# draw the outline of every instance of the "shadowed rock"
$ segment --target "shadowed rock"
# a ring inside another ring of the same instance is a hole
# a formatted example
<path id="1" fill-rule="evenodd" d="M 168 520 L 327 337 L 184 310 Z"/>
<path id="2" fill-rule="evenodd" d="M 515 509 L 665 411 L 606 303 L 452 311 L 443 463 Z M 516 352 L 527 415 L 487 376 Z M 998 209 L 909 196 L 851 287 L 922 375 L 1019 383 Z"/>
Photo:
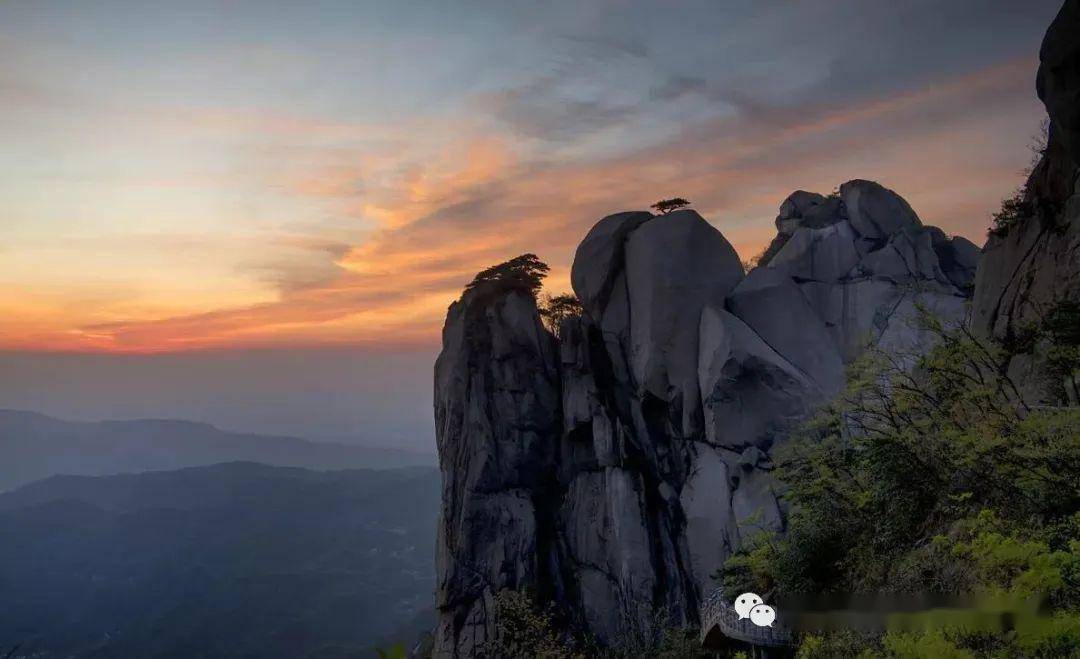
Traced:
<path id="1" fill-rule="evenodd" d="M 1011 344 L 1029 327 L 1039 323 L 1058 303 L 1080 301 L 1080 155 L 1080 39 L 1080 0 L 1067 0 L 1047 32 L 1041 47 L 1036 89 L 1050 116 L 1048 143 L 1026 183 L 1022 195 L 1026 212 L 1017 218 L 1007 230 L 990 233 L 975 280 L 971 319 L 976 330 Z M 1044 366 L 1046 356 L 1037 349 L 1030 353 L 1017 354 L 1008 368 L 1015 380 L 1022 383 L 1023 395 L 1032 403 L 1054 404 L 1077 395 L 1062 388 L 1061 382 L 1047 376 Z"/>
<path id="2" fill-rule="evenodd" d="M 863 237 L 874 240 L 886 239 L 903 229 L 922 227 L 918 217 L 905 200 L 894 192 L 872 181 L 852 180 L 841 185 L 839 189 L 840 196 L 847 211 L 847 216 L 853 228 Z"/>
<path id="3" fill-rule="evenodd" d="M 435 421 L 440 465 L 443 475 L 443 507 L 438 530 L 436 605 L 440 614 L 435 643 L 439 656 L 475 657 L 492 633 L 490 611 L 496 591 L 544 585 L 544 596 L 552 596 L 548 547 L 551 512 L 544 497 L 561 427 L 559 383 L 555 343 L 542 324 L 533 298 L 526 290 L 493 291 L 491 285 L 481 285 L 450 306 L 443 334 L 443 349 L 435 365 Z"/>

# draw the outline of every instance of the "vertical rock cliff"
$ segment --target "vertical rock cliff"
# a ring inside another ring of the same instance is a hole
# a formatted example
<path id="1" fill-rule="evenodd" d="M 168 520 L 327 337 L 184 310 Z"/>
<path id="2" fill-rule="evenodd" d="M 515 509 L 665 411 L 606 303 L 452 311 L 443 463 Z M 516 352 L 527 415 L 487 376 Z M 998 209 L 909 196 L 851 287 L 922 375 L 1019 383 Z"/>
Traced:
<path id="1" fill-rule="evenodd" d="M 1036 83 L 1037 92 L 1047 109 L 1050 120 L 1047 145 L 1019 196 L 1020 203 L 1011 225 L 991 235 L 984 248 L 986 256 L 979 268 L 971 318 L 976 329 L 1009 344 L 1015 344 L 1031 324 L 1039 322 L 1061 302 L 1080 302 L 1080 128 L 1080 28 L 1080 1 L 1067 0 L 1044 37 Z M 1077 392 L 1047 379 L 1042 373 L 1043 356 L 1037 346 L 1014 356 L 1009 366 L 1013 377 L 1024 385 L 1024 395 L 1032 403 L 1055 403 L 1065 399 L 1077 404 Z"/>
<path id="2" fill-rule="evenodd" d="M 556 344 L 541 322 L 531 293 L 517 289 L 503 290 L 490 281 L 468 291 L 450 307 L 443 333 L 443 348 L 435 367 L 435 424 L 443 483 L 443 501 L 437 537 L 437 609 L 441 612 L 435 640 L 438 651 L 452 656 L 477 656 L 488 636 L 493 594 L 503 588 L 537 587 L 545 597 L 558 596 L 548 590 L 552 574 L 551 511 L 547 500 L 554 495 L 553 468 L 561 427 L 559 370 Z"/>
<path id="3" fill-rule="evenodd" d="M 545 330 L 529 293 L 484 285 L 469 290 L 449 310 L 436 375 L 436 422 L 445 489 L 440 529 L 437 656 L 474 656 L 491 632 L 491 596 L 501 588 L 527 588 L 557 602 L 577 624 L 607 645 L 650 636 L 657 624 L 697 623 L 700 599 L 714 587 L 709 578 L 747 533 L 784 527 L 784 515 L 771 474 L 771 451 L 793 425 L 843 387 L 845 366 L 870 344 L 918 352 L 928 340 L 911 326 L 919 304 L 950 320 L 961 319 L 980 253 L 973 244 L 924 225 L 903 198 L 871 181 L 850 181 L 830 197 L 799 191 L 783 202 L 776 223 L 779 232 L 759 266 L 746 274 L 730 244 L 714 227 L 690 209 L 656 217 L 646 212 L 619 213 L 602 219 L 589 231 L 575 254 L 571 281 L 585 313 L 562 322 L 558 340 Z"/>

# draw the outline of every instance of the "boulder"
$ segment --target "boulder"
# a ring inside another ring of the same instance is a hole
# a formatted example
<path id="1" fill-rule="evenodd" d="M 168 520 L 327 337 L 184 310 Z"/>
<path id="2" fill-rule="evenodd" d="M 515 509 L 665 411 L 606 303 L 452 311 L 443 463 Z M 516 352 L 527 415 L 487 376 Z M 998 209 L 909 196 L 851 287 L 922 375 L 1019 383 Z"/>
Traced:
<path id="1" fill-rule="evenodd" d="M 798 369 L 800 373 L 829 395 L 837 394 L 844 384 L 844 367 L 837 347 L 822 321 L 791 278 L 772 268 L 756 268 L 733 291 L 727 301 L 728 309 L 754 331 L 765 343 Z"/>
<path id="2" fill-rule="evenodd" d="M 813 403 L 824 396 L 824 392 L 797 367 L 772 348 L 752 329 L 736 316 L 717 305 L 710 305 L 703 310 L 701 321 L 701 347 L 699 353 L 699 383 L 702 394 L 705 418 L 705 439 L 710 445 L 741 453 L 748 447 L 756 446 L 768 450 L 785 429 L 796 423 Z"/>
<path id="3" fill-rule="evenodd" d="M 941 242 L 935 242 L 933 246 L 938 258 L 940 269 L 950 282 L 959 289 L 966 291 L 973 287 L 978 264 L 982 254 L 982 250 L 970 241 L 960 236 L 956 236 Z"/>
<path id="4" fill-rule="evenodd" d="M 749 538 L 761 532 L 778 531 L 783 530 L 783 517 L 778 499 L 775 479 L 769 473 L 755 469 L 743 469 L 741 477 L 732 494 L 732 512 L 741 539 Z"/>
<path id="5" fill-rule="evenodd" d="M 602 219 L 591 229 L 576 250 L 571 273 L 571 282 L 576 295 L 583 306 L 594 318 L 599 318 L 608 301 L 615 277 L 622 268 L 624 244 L 629 233 L 654 217 L 651 213 L 640 211 L 615 213 Z"/>
<path id="6" fill-rule="evenodd" d="M 874 240 L 884 240 L 905 228 L 921 227 L 921 222 L 915 212 L 905 200 L 897 194 L 875 182 L 855 179 L 842 184 L 839 189 L 840 196 L 845 206 L 848 219 L 855 230 L 863 237 Z"/>
<path id="7" fill-rule="evenodd" d="M 895 283 L 922 280 L 936 280 L 945 283 L 951 283 L 939 267 L 938 254 L 933 245 L 933 234 L 920 228 L 910 227 L 897 232 L 888 238 L 888 242 L 881 248 L 868 253 L 859 261 L 859 271 L 864 275 L 887 279 Z"/>
<path id="8" fill-rule="evenodd" d="M 855 245 L 856 237 L 850 224 L 846 221 L 840 221 L 818 229 L 803 227 L 797 228 L 788 240 L 768 263 L 768 267 L 782 272 L 791 277 L 803 280 L 837 281 L 845 277 L 859 261 L 860 257 Z"/>
<path id="9" fill-rule="evenodd" d="M 675 212 L 643 225 L 631 234 L 626 246 L 626 274 L 630 306 L 633 310 L 630 328 L 630 360 L 636 382 L 642 390 L 667 401 L 675 392 L 683 394 L 684 403 L 694 407 L 690 400 L 697 397 L 696 374 L 697 366 L 698 322 L 702 308 L 707 301 L 722 298 L 731 291 L 743 276 L 741 261 L 728 241 L 693 210 Z"/>

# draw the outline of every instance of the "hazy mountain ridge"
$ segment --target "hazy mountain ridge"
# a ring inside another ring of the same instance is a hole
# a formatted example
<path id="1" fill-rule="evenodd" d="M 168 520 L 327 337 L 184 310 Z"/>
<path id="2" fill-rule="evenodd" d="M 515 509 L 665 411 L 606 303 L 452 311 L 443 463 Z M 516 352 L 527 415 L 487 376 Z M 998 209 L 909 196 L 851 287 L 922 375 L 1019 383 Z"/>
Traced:
<path id="1" fill-rule="evenodd" d="M 89 422 L 65 421 L 34 412 L 0 409 L 0 491 L 56 474 L 99 475 L 173 469 L 237 461 L 259 462 L 270 465 L 322 469 L 369 468 L 375 469 L 434 465 L 434 456 L 397 449 L 311 441 L 299 438 L 224 431 L 210 424 L 176 420 L 150 419 Z"/>
<path id="2" fill-rule="evenodd" d="M 435 522 L 440 481 L 436 469 L 314 471 L 246 463 L 230 463 L 171 471 L 103 477 L 57 476 L 0 495 L 0 644 L 5 650 L 17 644 L 35 656 L 304 656 L 361 656 L 372 644 L 384 642 L 405 628 L 430 626 Z"/>

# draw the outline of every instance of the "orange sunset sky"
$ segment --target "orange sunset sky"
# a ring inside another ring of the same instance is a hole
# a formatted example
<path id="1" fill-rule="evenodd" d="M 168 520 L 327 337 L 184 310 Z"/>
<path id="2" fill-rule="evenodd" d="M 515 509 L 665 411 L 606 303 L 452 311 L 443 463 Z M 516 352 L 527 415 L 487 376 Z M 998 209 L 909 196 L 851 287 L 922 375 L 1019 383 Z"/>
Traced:
<path id="1" fill-rule="evenodd" d="M 354 31 L 340 29 L 345 7 L 311 9 L 293 34 L 272 28 L 288 19 L 241 5 L 182 9 L 145 6 L 117 23 L 107 11 L 28 3 L 4 8 L 1 128 L 5 144 L 0 212 L 4 223 L 0 342 L 4 348 L 94 351 L 172 351 L 216 346 L 434 342 L 446 307 L 478 268 L 532 250 L 554 266 L 549 288 L 564 290 L 573 248 L 594 221 L 609 212 L 644 207 L 662 195 L 684 195 L 749 258 L 772 238 L 775 208 L 797 187 L 826 192 L 850 177 L 874 178 L 904 194 L 925 220 L 981 243 L 989 212 L 1018 182 L 1041 111 L 1032 91 L 1038 31 L 1016 29 L 1015 47 L 989 47 L 997 25 L 986 26 L 986 52 L 929 67 L 882 71 L 893 79 L 857 88 L 883 61 L 843 63 L 845 44 L 790 43 L 793 30 L 841 37 L 845 27 L 769 23 L 768 11 L 716 8 L 717 21 L 683 23 L 689 42 L 730 39 L 733 44 L 683 43 L 662 38 L 641 13 L 639 30 L 616 37 L 598 32 L 610 18 L 634 14 L 632 4 L 602 2 L 581 11 L 583 23 L 552 15 L 533 25 L 528 10 L 492 12 L 492 37 L 486 47 L 468 43 L 465 16 L 413 17 L 406 8 L 377 14 L 396 34 L 355 15 Z M 744 32 L 772 28 L 769 52 Z M 525 50 L 506 61 L 496 34 Z M 839 5 L 813 20 L 824 23 L 843 10 Z M 696 48 L 693 58 L 664 52 Z"/>
<path id="2" fill-rule="evenodd" d="M 1039 41 L 1058 2 L 673 2 L 372 2 L 0 3 L 0 223 L 0 350 L 10 359 L 51 353 L 125 355 L 352 347 L 364 353 L 434 353 L 446 308 L 478 269 L 532 251 L 552 265 L 549 291 L 566 291 L 573 249 L 596 219 L 615 211 L 643 208 L 663 196 L 684 196 L 748 258 L 772 239 L 777 206 L 795 188 L 828 192 L 849 178 L 873 178 L 906 197 L 924 221 L 982 244 L 990 214 L 1019 183 L 1044 112 L 1033 91 Z M 0 391 L 0 405 L 37 404 L 32 400 Z"/>

